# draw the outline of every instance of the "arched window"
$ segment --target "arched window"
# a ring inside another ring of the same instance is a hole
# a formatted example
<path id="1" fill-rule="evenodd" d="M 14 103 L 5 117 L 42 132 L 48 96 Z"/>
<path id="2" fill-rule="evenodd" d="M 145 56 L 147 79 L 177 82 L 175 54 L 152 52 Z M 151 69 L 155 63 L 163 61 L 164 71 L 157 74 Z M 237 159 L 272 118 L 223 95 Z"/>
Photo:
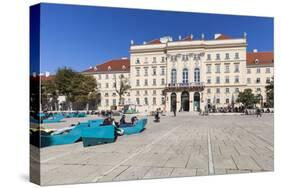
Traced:
<path id="1" fill-rule="evenodd" d="M 186 68 L 183 69 L 182 78 L 182 83 L 188 83 L 188 69 Z"/>
<path id="2" fill-rule="evenodd" d="M 177 82 L 177 75 L 176 77 L 177 72 L 176 69 L 172 69 L 171 74 L 171 83 L 174 84 Z"/>
<path id="3" fill-rule="evenodd" d="M 199 83 L 200 81 L 200 69 L 199 68 L 195 68 L 194 71 L 194 82 Z"/>

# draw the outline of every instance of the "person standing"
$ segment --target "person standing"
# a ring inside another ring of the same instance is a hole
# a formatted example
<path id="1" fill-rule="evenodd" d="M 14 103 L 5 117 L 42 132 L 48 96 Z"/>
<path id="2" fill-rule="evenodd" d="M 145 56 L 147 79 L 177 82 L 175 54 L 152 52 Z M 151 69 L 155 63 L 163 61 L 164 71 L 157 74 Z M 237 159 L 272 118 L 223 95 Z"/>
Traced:
<path id="1" fill-rule="evenodd" d="M 176 117 L 176 105 L 173 105 L 173 109 L 174 117 Z"/>

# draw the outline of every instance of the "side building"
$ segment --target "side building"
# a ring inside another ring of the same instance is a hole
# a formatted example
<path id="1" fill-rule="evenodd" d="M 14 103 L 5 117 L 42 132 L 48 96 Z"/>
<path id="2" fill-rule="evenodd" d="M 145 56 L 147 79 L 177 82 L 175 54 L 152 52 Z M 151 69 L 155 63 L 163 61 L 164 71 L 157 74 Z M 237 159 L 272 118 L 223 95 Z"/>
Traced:
<path id="1" fill-rule="evenodd" d="M 118 84 L 121 76 L 122 77 L 123 77 L 129 80 L 130 80 L 130 60 L 127 58 L 122 58 L 120 59 L 116 59 L 108 61 L 104 63 L 88 69 L 82 72 L 82 74 L 92 76 L 97 80 L 97 85 L 99 92 L 100 103 L 98 106 L 98 110 L 109 110 L 113 109 L 121 103 L 122 104 L 130 104 L 130 91 L 126 92 L 122 97 L 121 100 L 123 101 L 119 101 L 120 97 L 116 91 L 116 87 L 118 90 Z"/>

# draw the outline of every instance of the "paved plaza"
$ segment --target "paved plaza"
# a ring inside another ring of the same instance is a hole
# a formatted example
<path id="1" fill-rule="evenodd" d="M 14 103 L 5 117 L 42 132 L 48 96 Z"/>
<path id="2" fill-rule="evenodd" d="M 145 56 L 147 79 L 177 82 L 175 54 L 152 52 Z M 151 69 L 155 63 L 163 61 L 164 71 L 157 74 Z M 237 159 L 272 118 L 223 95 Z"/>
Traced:
<path id="1" fill-rule="evenodd" d="M 270 171 L 274 170 L 273 127 L 273 114 L 265 114 L 261 117 L 237 115 L 225 116 L 221 115 L 217 116 L 201 116 L 182 113 L 176 117 L 168 116 L 163 116 L 160 123 L 154 123 L 152 117 L 149 117 L 146 129 L 140 134 L 119 137 L 115 143 L 101 145 L 84 148 L 81 142 L 69 145 L 56 146 L 40 149 L 41 153 L 40 157 L 41 163 L 41 184 L 43 185 L 114 181 L 172 177 L 195 176 L 225 174 Z M 38 156 L 35 155 L 37 149 L 32 146 L 32 151 L 31 170 L 36 169 L 37 165 Z M 63 125 L 69 124 L 70 119 L 66 121 Z"/>

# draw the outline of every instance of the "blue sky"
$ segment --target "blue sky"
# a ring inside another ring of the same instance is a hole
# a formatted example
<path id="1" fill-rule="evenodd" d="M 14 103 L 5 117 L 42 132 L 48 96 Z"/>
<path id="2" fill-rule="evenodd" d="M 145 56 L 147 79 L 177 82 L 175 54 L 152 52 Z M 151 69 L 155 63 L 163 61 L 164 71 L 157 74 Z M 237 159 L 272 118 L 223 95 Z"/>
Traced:
<path id="1" fill-rule="evenodd" d="M 108 60 L 122 57 L 129 56 L 129 52 L 130 41 L 133 40 L 140 45 L 143 41 L 147 41 L 167 35 L 171 36 L 176 40 L 180 34 L 183 37 L 192 33 L 195 39 L 200 37 L 203 32 L 205 35 L 205 39 L 212 39 L 215 33 L 223 33 L 230 36 L 237 37 L 243 37 L 243 32 L 247 32 L 248 46 L 248 52 L 255 48 L 261 51 L 273 51 L 273 18 L 223 15 L 165 11 L 113 8 L 87 6 L 48 4 L 42 4 L 41 9 L 41 72 L 48 71 L 52 73 L 56 72 L 58 67 L 67 66 L 79 71 L 84 70 L 91 66 L 102 63 Z"/>

